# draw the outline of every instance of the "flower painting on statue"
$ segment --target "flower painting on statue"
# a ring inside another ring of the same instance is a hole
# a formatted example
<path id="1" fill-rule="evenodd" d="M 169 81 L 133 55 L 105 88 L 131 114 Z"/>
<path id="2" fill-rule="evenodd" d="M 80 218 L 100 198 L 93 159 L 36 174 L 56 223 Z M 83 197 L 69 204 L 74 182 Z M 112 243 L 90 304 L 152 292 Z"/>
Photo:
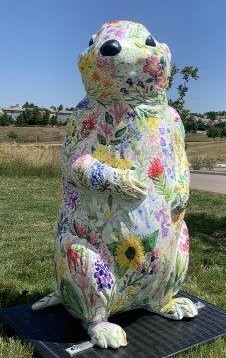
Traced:
<path id="1" fill-rule="evenodd" d="M 166 94 L 170 73 L 170 52 L 167 44 L 159 43 L 143 25 L 129 21 L 114 21 L 104 24 L 98 32 L 91 37 L 88 48 L 79 56 L 78 64 L 87 95 L 78 105 L 68 124 L 61 158 L 63 181 L 63 195 L 55 247 L 55 261 L 58 297 L 72 315 L 81 319 L 93 342 L 101 347 L 109 347 L 117 348 L 127 344 L 125 331 L 119 326 L 108 322 L 108 317 L 114 313 L 141 307 L 169 318 L 177 320 L 197 315 L 197 307 L 187 298 L 174 298 L 183 283 L 187 271 L 189 241 L 187 228 L 183 219 L 189 194 L 189 170 L 184 143 L 184 129 L 178 113 L 168 105 Z M 35 309 L 45 306 L 45 299 L 33 305 Z"/>

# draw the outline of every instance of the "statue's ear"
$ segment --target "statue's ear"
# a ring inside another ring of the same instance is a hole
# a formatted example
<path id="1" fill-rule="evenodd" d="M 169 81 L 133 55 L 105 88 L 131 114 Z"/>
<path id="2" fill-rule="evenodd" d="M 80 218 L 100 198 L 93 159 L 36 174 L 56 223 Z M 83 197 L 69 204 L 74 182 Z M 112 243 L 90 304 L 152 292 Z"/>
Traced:
<path id="1" fill-rule="evenodd" d="M 171 60 L 171 53 L 169 48 L 168 45 L 167 45 L 164 43 L 160 43 L 160 46 L 164 49 L 164 53 L 165 51 L 167 58 L 168 56 L 169 63 Z"/>

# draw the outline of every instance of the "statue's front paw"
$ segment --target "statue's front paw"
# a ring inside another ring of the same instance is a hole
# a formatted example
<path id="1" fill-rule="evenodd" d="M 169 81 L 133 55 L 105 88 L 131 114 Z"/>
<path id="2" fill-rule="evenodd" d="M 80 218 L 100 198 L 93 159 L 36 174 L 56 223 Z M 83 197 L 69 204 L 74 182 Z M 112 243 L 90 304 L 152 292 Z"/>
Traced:
<path id="1" fill-rule="evenodd" d="M 194 317 L 198 315 L 198 311 L 194 303 L 189 299 L 184 297 L 179 297 L 181 298 L 173 298 L 170 302 L 160 309 L 159 314 L 165 317 L 176 320 L 180 320 L 186 317 L 186 318 L 190 318 Z"/>
<path id="2" fill-rule="evenodd" d="M 103 322 L 101 323 L 94 325 L 96 326 L 91 326 L 89 327 L 88 332 L 91 338 L 92 343 L 97 345 L 103 348 L 111 347 L 114 348 L 118 348 L 121 346 L 126 346 L 127 344 L 126 334 L 124 330 L 118 325 L 107 322 Z"/>

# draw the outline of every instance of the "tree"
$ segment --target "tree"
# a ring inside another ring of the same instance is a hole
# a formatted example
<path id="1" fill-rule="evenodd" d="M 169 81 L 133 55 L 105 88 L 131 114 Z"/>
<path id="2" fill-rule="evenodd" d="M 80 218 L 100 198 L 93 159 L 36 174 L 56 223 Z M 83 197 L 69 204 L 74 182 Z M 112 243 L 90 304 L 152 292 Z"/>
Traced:
<path id="1" fill-rule="evenodd" d="M 36 104 L 35 106 L 34 103 L 25 102 L 23 106 L 22 104 L 22 108 L 26 108 L 24 109 L 31 108 L 37 108 Z"/>
<path id="2" fill-rule="evenodd" d="M 185 131 L 196 131 L 194 122 L 190 123 L 192 117 L 193 117 L 189 110 L 185 108 L 185 100 L 188 90 L 188 83 L 191 79 L 196 80 L 199 78 L 198 73 L 198 67 L 186 66 L 184 68 L 180 69 L 174 64 L 171 69 L 171 76 L 169 82 L 169 88 L 171 88 L 173 84 L 176 75 L 177 76 L 182 77 L 182 83 L 178 85 L 177 90 L 177 98 L 174 100 L 169 100 L 169 104 L 177 110 L 180 115 L 185 127 Z"/>
<path id="3" fill-rule="evenodd" d="M 63 105 L 61 103 L 58 108 L 58 111 L 62 111 L 63 109 Z"/>
<path id="4" fill-rule="evenodd" d="M 226 137 L 226 124 L 222 130 L 222 138 L 225 137 Z"/>
<path id="5" fill-rule="evenodd" d="M 12 120 L 11 116 L 10 116 L 5 113 L 4 113 L 0 115 L 0 126 L 7 126 L 11 125 L 13 121 Z"/>
<path id="6" fill-rule="evenodd" d="M 217 118 L 218 113 L 214 111 L 208 111 L 210 112 L 206 112 L 205 114 L 207 117 L 208 118 L 212 121 L 215 121 Z"/>
<path id="7" fill-rule="evenodd" d="M 57 125 L 57 116 L 56 115 L 52 115 L 50 119 L 49 120 L 49 124 L 52 126 Z"/>
<path id="8" fill-rule="evenodd" d="M 197 130 L 204 131 L 206 130 L 206 124 L 200 119 L 199 119 L 196 124 L 197 124 Z"/>
<path id="9" fill-rule="evenodd" d="M 18 116 L 17 120 L 16 125 L 20 126 L 33 125 L 47 125 L 49 120 L 50 114 L 48 110 L 41 110 L 36 106 L 32 108 L 28 108 L 28 107 Z"/>
<path id="10" fill-rule="evenodd" d="M 197 122 L 194 117 L 194 116 L 188 113 L 187 112 L 185 116 L 184 114 L 183 122 L 186 132 L 187 132 L 191 133 L 189 132 L 195 133 L 197 132 L 198 126 Z"/>
<path id="11" fill-rule="evenodd" d="M 207 136 L 212 138 L 216 138 L 221 136 L 221 129 L 219 127 L 213 126 L 207 131 Z"/>

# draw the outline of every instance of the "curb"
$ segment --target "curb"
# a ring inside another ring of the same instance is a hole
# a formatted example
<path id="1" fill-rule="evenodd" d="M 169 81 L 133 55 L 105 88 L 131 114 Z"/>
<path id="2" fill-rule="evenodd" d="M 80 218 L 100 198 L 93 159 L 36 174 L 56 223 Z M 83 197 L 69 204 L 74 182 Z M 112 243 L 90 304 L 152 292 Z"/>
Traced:
<path id="1" fill-rule="evenodd" d="M 198 174 L 214 175 L 219 175 L 226 176 L 226 172 L 221 172 L 207 171 L 191 170 L 190 169 L 190 173 L 193 174 L 193 173 Z"/>

